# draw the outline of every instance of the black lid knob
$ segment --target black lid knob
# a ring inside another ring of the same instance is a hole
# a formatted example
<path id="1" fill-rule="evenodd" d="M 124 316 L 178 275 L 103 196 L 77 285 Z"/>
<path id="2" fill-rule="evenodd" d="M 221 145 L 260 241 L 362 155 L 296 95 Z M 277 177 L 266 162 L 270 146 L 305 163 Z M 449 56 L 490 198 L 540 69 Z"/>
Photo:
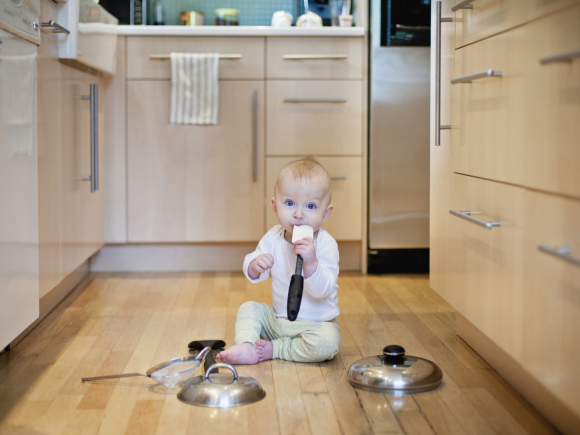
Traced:
<path id="1" fill-rule="evenodd" d="M 396 345 L 387 345 L 383 350 L 383 355 L 389 358 L 399 358 L 405 355 L 405 350 L 402 346 Z"/>

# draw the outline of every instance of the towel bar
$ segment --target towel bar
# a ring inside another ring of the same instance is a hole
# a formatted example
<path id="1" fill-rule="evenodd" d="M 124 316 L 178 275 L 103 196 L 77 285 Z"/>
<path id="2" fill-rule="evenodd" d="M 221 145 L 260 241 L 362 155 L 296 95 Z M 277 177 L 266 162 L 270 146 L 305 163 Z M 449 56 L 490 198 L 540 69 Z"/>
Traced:
<path id="1" fill-rule="evenodd" d="M 169 54 L 153 54 L 151 55 L 150 56 L 150 60 L 167 60 L 171 59 Z M 239 59 L 243 58 L 241 54 L 220 54 L 219 57 L 221 59 Z"/>

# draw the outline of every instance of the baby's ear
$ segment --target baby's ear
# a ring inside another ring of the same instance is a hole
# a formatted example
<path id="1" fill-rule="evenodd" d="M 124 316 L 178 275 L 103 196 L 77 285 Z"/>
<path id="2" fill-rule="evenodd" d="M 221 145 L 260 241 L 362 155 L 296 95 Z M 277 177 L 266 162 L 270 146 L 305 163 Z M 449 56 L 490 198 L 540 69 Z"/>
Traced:
<path id="1" fill-rule="evenodd" d="M 329 205 L 326 209 L 323 218 L 323 222 L 325 222 L 327 220 L 331 213 L 333 209 L 333 205 Z"/>
<path id="2" fill-rule="evenodd" d="M 276 203 L 275 202 L 275 198 L 272 197 L 270 201 L 271 201 L 271 206 L 275 214 L 277 213 Z"/>

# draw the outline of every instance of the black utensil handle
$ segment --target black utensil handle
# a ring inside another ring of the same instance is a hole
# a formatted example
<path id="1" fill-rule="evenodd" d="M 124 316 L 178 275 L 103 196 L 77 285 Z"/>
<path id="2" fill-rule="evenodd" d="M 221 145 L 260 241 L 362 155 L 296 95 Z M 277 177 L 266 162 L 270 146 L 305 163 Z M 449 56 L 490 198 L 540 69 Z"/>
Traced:
<path id="1" fill-rule="evenodd" d="M 287 312 L 288 320 L 295 321 L 297 317 L 300 308 L 303 291 L 303 286 L 304 278 L 299 274 L 294 274 L 291 278 L 288 296 L 287 307 Z"/>
<path id="2" fill-rule="evenodd" d="M 222 349 L 227 345 L 223 340 L 201 340 L 199 341 L 193 341 L 189 343 L 188 348 L 200 350 L 206 347 L 209 347 L 213 350 Z M 204 364 L 204 370 L 207 371 L 210 366 L 216 364 L 216 362 L 212 351 L 210 351 L 206 356 Z M 212 372 L 217 370 L 215 368 Z"/>

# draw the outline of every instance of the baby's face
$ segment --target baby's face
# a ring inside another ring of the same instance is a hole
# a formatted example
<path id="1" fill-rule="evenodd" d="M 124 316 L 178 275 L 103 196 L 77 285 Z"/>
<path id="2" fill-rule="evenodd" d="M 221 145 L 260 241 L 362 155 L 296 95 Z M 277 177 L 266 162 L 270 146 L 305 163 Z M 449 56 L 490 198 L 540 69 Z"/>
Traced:
<path id="1" fill-rule="evenodd" d="M 321 181 L 323 180 L 313 179 L 306 183 L 298 183 L 294 180 L 284 180 L 284 182 L 280 183 L 275 193 L 275 197 L 271 199 L 271 204 L 280 224 L 288 233 L 292 234 L 294 225 L 310 225 L 316 232 L 325 220 L 329 217 L 333 207 L 329 203 L 329 192 Z"/>

